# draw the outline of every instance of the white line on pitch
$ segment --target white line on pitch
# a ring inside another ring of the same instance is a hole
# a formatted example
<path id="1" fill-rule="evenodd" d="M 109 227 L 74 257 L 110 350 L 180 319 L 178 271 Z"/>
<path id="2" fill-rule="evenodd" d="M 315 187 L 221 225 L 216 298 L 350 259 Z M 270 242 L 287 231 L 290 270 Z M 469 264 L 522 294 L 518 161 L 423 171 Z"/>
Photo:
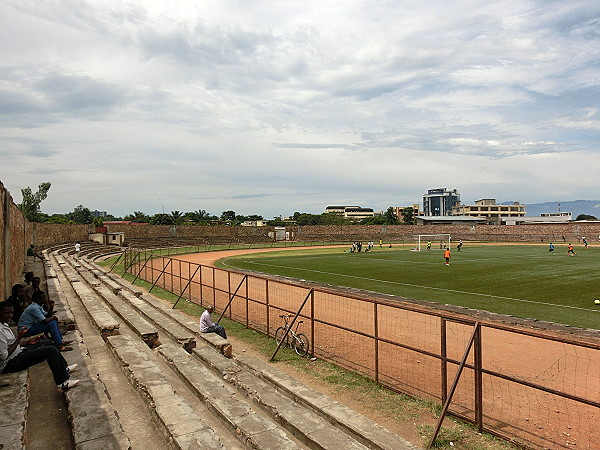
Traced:
<path id="1" fill-rule="evenodd" d="M 405 286 L 426 289 L 471 295 L 515 301 L 529 303 L 551 306 L 562 308 L 567 308 L 600 313 L 600 310 L 590 309 L 566 305 L 561 305 L 545 302 L 535 301 L 480 293 L 476 293 L 465 291 L 434 287 L 418 285 L 393 281 L 382 280 L 356 276 L 309 269 L 305 269 L 293 267 L 257 262 L 250 260 L 245 260 L 247 263 L 287 269 L 312 272 L 323 274 L 346 277 L 383 283 L 400 285 Z M 229 265 L 225 263 L 223 265 Z"/>

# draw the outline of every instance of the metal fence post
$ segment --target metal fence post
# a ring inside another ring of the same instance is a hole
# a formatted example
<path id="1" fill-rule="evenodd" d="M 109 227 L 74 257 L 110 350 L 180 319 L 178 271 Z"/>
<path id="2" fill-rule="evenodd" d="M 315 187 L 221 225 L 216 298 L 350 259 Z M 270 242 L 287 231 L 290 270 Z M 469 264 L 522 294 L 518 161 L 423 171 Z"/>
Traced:
<path id="1" fill-rule="evenodd" d="M 440 350 L 441 356 L 440 360 L 441 366 L 441 400 L 443 404 L 446 401 L 447 397 L 447 356 L 447 349 L 446 320 L 442 317 L 440 317 Z"/>
<path id="2" fill-rule="evenodd" d="M 378 341 L 379 343 L 378 324 L 378 304 L 375 302 L 373 303 L 374 307 L 374 358 L 375 382 L 379 383 L 379 349 Z"/>
<path id="3" fill-rule="evenodd" d="M 449 393 L 439 418 L 435 429 L 431 439 L 427 448 L 431 448 L 432 447 L 439 432 L 443 421 L 445 417 L 457 387 L 468 356 L 473 345 L 479 326 L 479 322 L 475 322 L 472 334 L 466 348 L 461 362 L 459 366 Z"/>
<path id="4" fill-rule="evenodd" d="M 315 328 L 315 311 L 314 290 L 312 290 L 311 293 L 311 343 L 310 341 L 311 354 L 314 358 Z"/>
<path id="5" fill-rule="evenodd" d="M 270 337 L 270 315 L 269 294 L 269 281 L 267 278 L 265 285 L 265 296 L 266 318 L 266 325 L 267 337 Z"/>
<path id="6" fill-rule="evenodd" d="M 475 385 L 475 423 L 478 427 L 478 431 L 481 432 L 483 428 L 483 395 L 482 372 L 482 350 L 481 345 L 482 341 L 481 336 L 481 327 L 478 327 L 476 333 L 474 345 L 474 363 L 475 371 L 474 369 Z"/>

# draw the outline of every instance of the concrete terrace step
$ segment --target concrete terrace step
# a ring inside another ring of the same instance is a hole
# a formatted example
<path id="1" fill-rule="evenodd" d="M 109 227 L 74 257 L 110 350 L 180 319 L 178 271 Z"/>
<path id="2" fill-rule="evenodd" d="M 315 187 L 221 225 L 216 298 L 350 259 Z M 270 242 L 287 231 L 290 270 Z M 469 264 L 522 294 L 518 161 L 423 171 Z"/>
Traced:
<path id="1" fill-rule="evenodd" d="M 238 390 L 250 399 L 295 436 L 311 448 L 320 449 L 342 448 L 347 449 L 365 449 L 370 447 L 358 441 L 356 436 L 345 433 L 342 429 L 331 423 L 323 416 L 311 409 L 297 403 L 294 398 L 274 388 L 274 386 L 262 380 L 244 367 L 238 365 L 235 361 L 224 358 L 220 355 L 207 351 L 203 348 L 193 350 L 193 355 L 203 362 L 226 381 L 234 385 Z"/>
<path id="2" fill-rule="evenodd" d="M 69 420 L 72 427 L 74 442 L 78 450 L 107 448 L 127 450 L 131 447 L 130 441 L 124 432 L 112 405 L 107 395 L 105 386 L 97 376 L 97 371 L 78 332 L 75 331 L 76 351 L 69 353 L 69 363 L 78 363 L 78 370 L 75 375 L 80 381 L 79 385 L 74 389 L 65 392 L 69 413 Z"/>
<path id="3" fill-rule="evenodd" d="M 79 331 L 75 329 L 69 337 L 73 342 L 74 351 L 69 353 L 69 363 L 78 363 L 78 370 L 76 374 L 80 382 L 76 389 L 67 391 L 65 395 L 74 442 L 78 450 L 90 450 L 104 448 L 109 448 L 118 450 L 131 448 L 130 442 L 123 430 L 116 413 L 106 393 L 106 387 L 98 375 L 88 350 Z M 68 312 L 69 317 L 74 317 L 69 306 L 57 275 L 53 269 L 55 277 L 47 279 L 49 295 L 55 302 L 55 307 L 61 311 Z M 54 267 L 46 264 L 46 270 Z"/>
<path id="4" fill-rule="evenodd" d="M 148 329 L 146 324 L 150 325 L 154 330 L 160 329 L 167 335 L 189 349 L 195 347 L 195 333 L 191 332 L 174 320 L 160 312 L 128 291 L 122 291 L 120 286 L 111 279 L 97 270 L 90 272 L 84 264 L 80 265 L 75 262 L 75 266 L 82 277 L 92 286 L 94 290 L 106 300 L 120 317 L 127 322 L 130 327 L 135 328 L 147 343 L 152 347 L 157 344 L 151 342 L 149 334 L 142 331 Z M 158 339 L 158 330 L 154 338 Z M 114 285 L 119 286 L 117 290 Z"/>
<path id="5" fill-rule="evenodd" d="M 82 278 L 92 290 L 97 297 L 97 302 L 106 302 L 115 314 L 117 314 L 148 346 L 152 348 L 159 345 L 159 332 L 156 326 L 151 323 L 142 316 L 137 309 L 117 295 L 116 295 L 107 287 L 100 282 L 84 269 L 80 273 Z M 75 266 L 76 271 L 80 266 Z"/>
<path id="6" fill-rule="evenodd" d="M 164 357 L 168 362 L 172 363 L 174 369 L 208 406 L 233 432 L 238 434 L 240 439 L 247 447 L 265 449 L 292 449 L 299 448 L 274 422 L 257 414 L 250 406 L 236 397 L 236 391 L 224 383 L 201 364 L 179 347 L 165 343 L 158 349 L 158 353 Z"/>
<path id="7" fill-rule="evenodd" d="M 70 266 L 67 263 L 63 257 L 59 255 L 52 255 L 52 258 L 70 283 L 77 296 L 78 296 L 92 321 L 102 336 L 106 336 L 118 334 L 120 325 L 119 321 L 112 314 L 106 305 L 97 301 L 97 295 L 88 287 L 83 283 L 81 278 L 77 272 Z"/>
<path id="8" fill-rule="evenodd" d="M 173 390 L 172 386 L 166 381 L 164 375 L 158 366 L 145 357 L 144 353 L 134 340 L 127 336 L 110 336 L 106 341 L 122 364 L 121 366 L 131 383 L 150 407 L 157 422 L 172 441 L 174 447 L 180 449 L 220 449 L 224 448 L 218 436 L 193 410 L 187 402 Z"/>
<path id="9" fill-rule="evenodd" d="M 239 356 L 234 359 L 239 365 L 248 369 L 249 371 L 291 397 L 293 401 L 304 405 L 317 412 L 331 422 L 339 426 L 370 448 L 375 449 L 417 449 L 418 447 L 386 429 L 373 421 L 363 416 L 325 395 L 308 387 L 299 381 L 268 364 L 256 358 L 243 356 Z M 247 379 L 245 374 L 242 378 L 242 383 Z M 213 357 L 213 364 L 217 359 Z"/>
<path id="10" fill-rule="evenodd" d="M 232 355 L 232 346 L 227 340 L 214 333 L 199 333 L 199 324 L 195 321 L 190 319 L 179 312 L 161 302 L 155 297 L 148 294 L 142 296 L 142 292 L 130 283 L 94 264 L 86 263 L 86 265 L 99 280 L 109 283 L 111 287 L 118 291 L 119 295 L 127 299 L 139 307 L 143 314 L 152 314 L 152 317 L 147 316 L 159 327 L 168 326 L 174 331 L 170 331 L 165 328 L 164 331 L 169 334 L 184 342 L 186 334 L 215 348 L 222 354 L 228 357 Z M 147 307 L 141 308 L 143 304 L 134 298 L 139 297 L 149 306 L 153 307 L 154 310 L 160 312 L 160 315 Z M 116 283 L 118 288 L 114 287 Z"/>
<path id="11" fill-rule="evenodd" d="M 0 416 L 0 447 L 4 450 L 18 450 L 25 449 L 25 432 L 27 412 L 29 404 L 28 388 L 29 384 L 28 371 L 16 372 L 18 373 L 4 374 L 0 375 L 0 383 L 5 383 L 9 386 L 0 387 L 0 410 L 4 412 Z"/>

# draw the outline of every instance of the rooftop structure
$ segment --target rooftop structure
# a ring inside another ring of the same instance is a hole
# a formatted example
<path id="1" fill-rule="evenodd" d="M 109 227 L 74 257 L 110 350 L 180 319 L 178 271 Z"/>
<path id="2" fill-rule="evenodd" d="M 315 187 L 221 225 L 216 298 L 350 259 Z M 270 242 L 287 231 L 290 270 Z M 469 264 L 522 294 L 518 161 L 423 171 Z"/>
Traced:
<path id="1" fill-rule="evenodd" d="M 427 193 L 423 195 L 423 210 L 425 216 L 449 216 L 453 214 L 452 211 L 453 206 L 460 202 L 460 193 L 455 189 L 452 190 L 447 188 L 429 189 Z"/>
<path id="2" fill-rule="evenodd" d="M 525 206 L 518 202 L 514 202 L 510 205 L 497 205 L 495 199 L 482 199 L 475 201 L 475 205 L 465 205 L 458 203 L 452 209 L 452 215 L 485 218 L 488 224 L 503 224 L 503 218 L 521 218 L 526 215 Z"/>
<path id="3" fill-rule="evenodd" d="M 371 208 L 365 208 L 358 206 L 328 206 L 325 211 L 327 213 L 342 215 L 347 219 L 354 220 L 356 221 L 375 216 L 374 210 Z"/>

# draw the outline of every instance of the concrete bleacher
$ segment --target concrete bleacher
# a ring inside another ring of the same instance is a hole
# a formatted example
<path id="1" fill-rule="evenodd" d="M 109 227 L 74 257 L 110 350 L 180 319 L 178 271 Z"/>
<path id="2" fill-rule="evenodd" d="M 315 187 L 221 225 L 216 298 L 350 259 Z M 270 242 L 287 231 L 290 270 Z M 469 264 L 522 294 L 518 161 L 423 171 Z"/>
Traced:
<path id="1" fill-rule="evenodd" d="M 74 446 L 79 449 L 96 449 L 101 448 L 130 449 L 130 443 L 121 426 L 107 395 L 105 386 L 95 374 L 93 364 L 88 356 L 85 341 L 76 329 L 76 321 L 65 299 L 55 271 L 45 253 L 44 264 L 32 258 L 28 258 L 26 271 L 33 271 L 35 275 L 40 277 L 50 299 L 55 300 L 55 313 L 59 319 L 59 326 L 63 331 L 70 330 L 73 350 L 64 355 L 70 364 L 78 363 L 76 375 L 80 382 L 76 389 L 65 393 L 65 399 L 69 412 L 69 421 Z M 0 449 L 27 449 L 27 419 L 30 400 L 29 391 L 30 386 L 29 371 L 32 369 L 21 372 L 1 375 L 0 382 L 9 386 L 0 388 L 0 406 L 4 412 L 0 417 Z"/>
<path id="2" fill-rule="evenodd" d="M 151 448 L 287 448 L 405 449 L 415 446 L 331 399 L 309 388 L 262 361 L 234 354 L 230 342 L 213 333 L 199 333 L 198 323 L 153 296 L 93 263 L 89 257 L 71 255 L 71 245 L 44 251 L 48 293 L 55 301 L 63 327 L 78 328 L 77 323 L 84 320 L 120 369 L 121 376 L 144 404 L 151 421 L 148 426 L 155 428 L 166 440 L 164 444 L 155 443 Z M 86 342 L 95 337 L 75 329 L 72 333 L 75 349 L 67 355 L 69 362 L 80 364 L 80 386 L 64 393 L 75 449 L 111 448 L 120 449 L 131 448 L 131 442 L 112 401 L 119 396 L 107 388 L 105 377 L 115 375 L 104 370 L 87 350 Z M 0 405 L 13 411 L 0 425 L 0 442 L 7 448 L 26 448 L 26 437 L 28 381 L 27 371 L 11 376 L 10 391 L 0 390 Z M 77 316 L 68 306 L 77 301 Z M 2 439 L 11 435 L 11 442 Z"/>

